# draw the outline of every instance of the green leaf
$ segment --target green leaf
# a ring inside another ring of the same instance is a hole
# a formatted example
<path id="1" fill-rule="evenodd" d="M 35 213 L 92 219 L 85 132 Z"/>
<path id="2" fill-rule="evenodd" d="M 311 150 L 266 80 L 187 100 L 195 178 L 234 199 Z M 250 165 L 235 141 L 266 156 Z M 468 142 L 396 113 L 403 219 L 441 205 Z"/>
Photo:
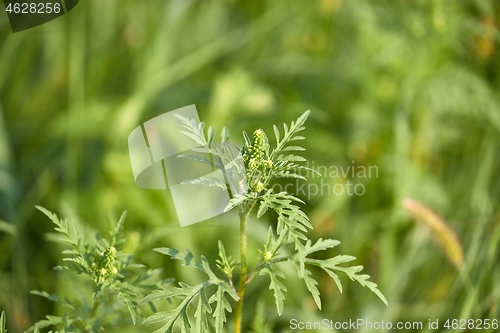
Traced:
<path id="1" fill-rule="evenodd" d="M 185 130 L 181 130 L 180 133 L 181 133 L 192 139 L 194 141 L 201 146 L 207 146 L 207 143 L 204 137 L 194 132 L 187 131 Z"/>
<path id="2" fill-rule="evenodd" d="M 209 303 L 217 302 L 217 304 L 213 316 L 215 319 L 215 325 L 216 333 L 222 332 L 223 325 L 227 320 L 226 315 L 226 311 L 232 313 L 232 308 L 230 304 L 226 298 L 226 293 L 230 295 L 236 301 L 238 297 L 234 289 L 222 281 L 218 286 L 216 293 L 210 298 Z"/>
<path id="3" fill-rule="evenodd" d="M 326 250 L 330 248 L 332 248 L 340 244 L 340 241 L 331 239 L 323 239 L 321 238 L 317 240 L 317 241 L 314 245 L 310 245 L 312 244 L 311 240 L 308 240 L 305 246 L 305 248 L 302 254 L 304 257 L 309 255 L 315 252 L 320 251 Z"/>
<path id="4" fill-rule="evenodd" d="M 61 324 L 65 321 L 63 317 L 47 315 L 45 319 L 37 322 L 26 332 L 31 332 L 36 329 L 41 329 L 47 327 L 56 325 Z"/>
<path id="5" fill-rule="evenodd" d="M 243 132 L 243 138 L 244 136 L 245 145 L 246 147 L 250 147 L 252 145 L 252 141 L 248 135 L 244 130 Z"/>
<path id="6" fill-rule="evenodd" d="M 275 134 L 276 143 L 277 145 L 280 141 L 280 135 L 279 130 L 276 125 L 273 125 L 273 129 Z"/>
<path id="7" fill-rule="evenodd" d="M 233 261 L 232 256 L 227 256 L 223 243 L 219 240 L 218 242 L 219 252 L 219 258 L 221 259 L 216 260 L 217 265 L 220 271 L 222 272 L 230 279 L 232 275 L 232 271 L 237 264 Z"/>
<path id="8" fill-rule="evenodd" d="M 305 283 L 307 288 L 311 294 L 316 304 L 321 311 L 321 304 L 320 293 L 317 287 L 318 284 L 316 280 L 312 278 L 312 274 L 309 270 L 305 270 L 305 272 L 302 278 L 303 279 Z"/>
<path id="9" fill-rule="evenodd" d="M 307 161 L 304 157 L 291 154 L 287 155 L 282 155 L 278 156 L 277 161 L 281 161 L 298 162 L 303 162 Z"/>
<path id="10" fill-rule="evenodd" d="M 351 280 L 355 280 L 363 286 L 366 287 L 378 296 L 387 307 L 388 305 L 387 300 L 378 288 L 377 284 L 373 282 L 368 280 L 370 276 L 366 274 L 357 275 L 363 268 L 363 266 L 354 266 L 346 268 L 342 267 L 333 267 L 337 270 L 342 271 L 348 275 Z"/>
<path id="11" fill-rule="evenodd" d="M 303 126 L 309 115 L 311 111 L 306 111 L 294 122 L 291 123 L 290 127 L 283 123 L 284 130 L 284 134 L 282 139 L 280 140 L 279 129 L 275 126 L 273 127 L 277 141 L 277 146 L 272 152 L 270 157 L 273 161 L 275 157 L 282 152 L 286 145 L 291 141 L 297 140 L 301 140 L 305 137 L 295 136 L 295 134 L 305 129 Z"/>
<path id="12" fill-rule="evenodd" d="M 189 319 L 187 316 L 187 309 L 193 300 L 207 284 L 203 283 L 193 287 L 183 283 L 179 283 L 180 288 L 173 287 L 165 288 L 165 298 L 177 297 L 181 296 L 184 298 L 182 301 L 174 310 L 156 313 L 144 320 L 143 324 L 149 324 L 163 321 L 167 321 L 165 325 L 158 329 L 153 333 L 172 333 L 175 323 L 180 319 L 185 329 L 190 327 Z M 152 298 L 145 297 L 142 302 L 145 302 L 153 300 Z M 167 293 L 171 291 L 170 295 Z"/>
<path id="13" fill-rule="evenodd" d="M 270 278 L 270 285 L 269 289 L 274 291 L 275 301 L 278 313 L 280 317 L 283 312 L 283 302 L 285 298 L 284 294 L 287 290 L 283 283 L 278 278 L 285 278 L 284 274 L 280 271 L 269 267 L 264 267 L 259 274 L 262 275 L 267 274 Z"/>
<path id="14" fill-rule="evenodd" d="M 51 301 L 58 303 L 63 307 L 73 310 L 75 309 L 73 305 L 66 300 L 61 300 L 58 296 L 54 294 L 50 294 L 44 291 L 38 291 L 34 290 L 29 292 L 31 293 L 31 294 L 43 297 Z"/>
<path id="15" fill-rule="evenodd" d="M 188 267 L 193 267 L 198 269 L 205 273 L 212 280 L 219 280 L 213 272 L 210 267 L 207 260 L 204 256 L 201 256 L 201 261 L 197 261 L 191 251 L 185 248 L 184 253 L 174 248 L 155 248 L 154 251 L 170 256 L 173 259 L 183 261 L 183 266 Z"/>
<path id="16" fill-rule="evenodd" d="M 197 155 L 185 154 L 184 154 L 177 155 L 177 158 L 185 158 L 193 160 L 210 166 L 213 167 L 214 165 L 215 164 L 208 159 L 209 158 L 199 156 Z"/>
<path id="17" fill-rule="evenodd" d="M 40 206 L 36 206 L 36 208 L 47 216 L 47 217 L 57 226 L 53 229 L 64 235 L 64 238 L 60 238 L 59 240 L 79 250 L 79 242 L 82 237 L 80 232 L 78 228 L 76 228 L 74 224 L 69 223 L 69 221 L 65 219 L 66 220 L 59 220 L 56 214 L 55 214 Z"/>
<path id="18" fill-rule="evenodd" d="M 215 131 L 212 125 L 208 129 L 207 133 L 208 139 L 208 147 L 212 147 L 212 144 L 214 140 L 215 136 Z"/>
<path id="19" fill-rule="evenodd" d="M 209 332 L 209 328 L 208 317 L 207 315 L 212 313 L 212 309 L 206 296 L 205 291 L 205 286 L 199 291 L 199 299 L 196 312 L 195 312 L 194 316 L 196 319 L 196 326 L 198 329 L 198 333 L 202 333 Z"/>
<path id="20" fill-rule="evenodd" d="M 300 248 L 297 253 L 297 254 L 292 257 L 291 260 L 294 260 L 299 263 L 298 270 L 300 278 L 303 278 L 305 273 L 305 266 L 306 260 L 309 264 L 315 260 L 306 258 L 309 255 L 315 252 L 325 250 L 336 246 L 341 243 L 337 240 L 327 239 L 324 240 L 320 238 L 313 246 L 310 239 L 308 239 L 304 247 Z"/>
<path id="21" fill-rule="evenodd" d="M 364 274 L 359 275 L 358 273 L 362 271 L 363 266 L 342 267 L 337 265 L 349 262 L 355 260 L 355 257 L 347 255 L 338 255 L 336 257 L 324 260 L 311 259 L 307 258 L 303 258 L 303 261 L 307 264 L 315 265 L 321 268 L 326 271 L 335 282 L 342 293 L 342 286 L 339 279 L 337 274 L 333 271 L 340 271 L 345 273 L 351 280 L 356 281 L 363 286 L 368 288 L 374 293 L 388 306 L 387 300 L 377 287 L 377 284 L 368 280 L 371 276 Z"/>
<path id="22" fill-rule="evenodd" d="M 201 176 L 201 177 L 189 180 L 182 181 L 181 184 L 199 185 L 212 186 L 218 187 L 224 189 L 222 190 L 227 190 L 227 186 L 226 183 L 221 180 L 217 178 L 212 177 L 210 179 L 203 176 Z"/>
<path id="23" fill-rule="evenodd" d="M 182 330 L 189 333 L 191 325 L 187 313 L 187 308 L 195 297 L 199 295 L 199 299 L 195 314 L 197 329 L 204 331 L 208 331 L 208 326 L 207 313 L 212 313 L 211 303 L 216 302 L 217 305 L 213 315 L 215 319 L 216 331 L 221 333 L 223 324 L 227 319 L 225 313 L 226 311 L 231 312 L 231 307 L 226 298 L 227 293 L 236 301 L 237 295 L 233 287 L 227 283 L 217 278 L 210 268 L 208 262 L 204 256 L 201 256 L 201 261 L 197 261 L 189 250 L 182 252 L 176 249 L 170 248 L 157 248 L 155 251 L 165 254 L 174 259 L 183 261 L 183 266 L 196 268 L 208 275 L 209 280 L 202 283 L 195 287 L 179 282 L 179 287 L 164 286 L 162 290 L 157 290 L 143 299 L 142 302 L 150 302 L 155 300 L 164 299 L 179 298 L 183 299 L 180 305 L 172 311 L 165 312 L 151 316 L 144 323 L 149 323 L 166 320 L 168 322 L 156 332 L 172 332 L 174 326 L 177 320 L 181 320 L 183 325 Z M 205 288 L 210 285 L 217 285 L 217 291 L 208 301 L 205 292 Z M 219 249 L 222 262 L 231 263 L 231 258 L 226 256 L 222 243 L 219 243 Z"/>
<path id="24" fill-rule="evenodd" d="M 227 127 L 223 127 L 221 133 L 221 142 L 229 142 L 230 140 L 230 135 L 229 131 Z"/>
<path id="25" fill-rule="evenodd" d="M 139 289 L 136 287 L 126 282 L 117 282 L 117 284 L 111 287 L 112 290 L 116 290 L 118 298 L 125 304 L 128 310 L 131 317 L 133 323 L 136 323 L 137 312 L 136 305 L 137 305 L 136 301 L 136 297 L 139 293 Z"/>
<path id="26" fill-rule="evenodd" d="M 208 146 L 207 140 L 206 140 L 203 132 L 205 124 L 202 122 L 198 123 L 194 119 L 190 119 L 186 117 L 182 116 L 178 114 L 173 115 L 182 121 L 182 126 L 184 130 L 179 131 L 192 139 L 201 146 L 206 147 Z"/>
<path id="27" fill-rule="evenodd" d="M 247 196 L 239 194 L 236 193 L 232 199 L 231 198 L 229 204 L 225 207 L 224 212 L 227 212 L 233 208 L 237 206 L 239 206 L 243 204 L 249 199 Z"/>
<path id="28" fill-rule="evenodd" d="M 125 242 L 125 238 L 123 233 L 124 229 L 124 223 L 127 215 L 127 211 L 124 211 L 121 216 L 113 231 L 110 234 L 112 238 L 110 246 L 116 246 Z"/>
<path id="29" fill-rule="evenodd" d="M 288 146 L 281 150 L 284 151 L 305 151 L 306 149 L 300 146 Z"/>

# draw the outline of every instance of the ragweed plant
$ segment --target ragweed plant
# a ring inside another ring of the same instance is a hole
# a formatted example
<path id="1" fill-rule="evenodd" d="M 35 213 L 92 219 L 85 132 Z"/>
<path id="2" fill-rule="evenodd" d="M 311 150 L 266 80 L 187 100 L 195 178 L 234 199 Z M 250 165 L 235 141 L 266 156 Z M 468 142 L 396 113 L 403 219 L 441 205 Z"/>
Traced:
<path id="1" fill-rule="evenodd" d="M 306 138 L 297 134 L 305 129 L 304 124 L 309 114 L 308 110 L 289 126 L 285 124 L 282 132 L 273 125 L 276 146 L 271 148 L 267 135 L 262 129 L 254 130 L 252 137 L 243 132 L 245 144 L 241 151 L 245 169 L 246 189 L 245 193 L 234 193 L 225 211 L 237 209 L 240 220 L 240 256 L 237 262 L 227 255 L 223 244 L 219 241 L 219 258 L 215 263 L 222 276 L 216 275 L 204 255 L 199 260 L 188 250 L 182 251 L 171 248 L 159 248 L 154 250 L 183 262 L 183 266 L 198 269 L 206 275 L 206 279 L 193 287 L 180 281 L 177 287 L 170 286 L 154 292 L 143 300 L 150 301 L 161 299 L 180 299 L 180 303 L 171 311 L 157 313 L 146 319 L 145 323 L 167 322 L 154 333 L 166 332 L 171 333 L 178 323 L 182 332 L 210 332 L 212 327 L 208 317 L 214 317 L 214 329 L 217 333 L 222 331 L 227 319 L 226 312 L 232 312 L 233 304 L 235 308 L 234 321 L 234 333 L 241 333 L 244 297 L 247 286 L 256 276 L 268 276 L 270 283 L 269 288 L 273 293 L 278 314 L 282 315 L 286 289 L 284 282 L 285 276 L 279 265 L 287 263 L 294 266 L 299 278 L 303 280 L 317 305 L 321 310 L 321 300 L 317 282 L 308 267 L 315 266 L 320 267 L 330 276 L 342 292 L 342 286 L 338 272 L 343 273 L 372 291 L 387 305 L 387 301 L 374 282 L 369 281 L 369 275 L 361 274 L 362 266 L 340 266 L 356 259 L 348 255 L 340 255 L 324 260 L 310 258 L 311 254 L 333 248 L 341 243 L 335 239 L 318 239 L 315 243 L 307 237 L 307 230 L 313 228 L 308 217 L 297 205 L 305 202 L 289 193 L 273 191 L 272 181 L 277 178 L 296 178 L 304 180 L 303 171 L 315 172 L 299 163 L 307 161 L 302 157 L 292 153 L 306 150 L 302 146 L 290 144 Z M 256 267 L 247 267 L 247 251 L 246 228 L 247 220 L 254 209 L 258 210 L 255 217 L 260 218 L 271 209 L 278 215 L 276 227 L 269 226 L 267 240 L 260 250 L 261 258 Z M 211 147 L 214 140 L 214 129 L 210 127 L 205 138 L 203 123 L 198 124 L 185 118 L 183 133 L 196 140 L 211 157 L 208 161 L 219 168 L 223 168 L 220 151 Z M 186 182 L 192 184 L 203 184 L 214 186 L 208 179 L 197 179 Z M 221 142 L 227 142 L 229 138 L 228 132 L 225 128 L 221 137 Z M 208 163 L 206 159 L 185 155 L 201 162 Z M 233 272 L 238 272 L 235 280 Z M 189 317 L 194 311 L 194 318 Z"/>
<path id="2" fill-rule="evenodd" d="M 55 231 L 59 234 L 58 240 L 68 247 L 62 253 L 66 256 L 63 260 L 64 265 L 55 267 L 56 270 L 63 271 L 85 276 L 86 283 L 82 286 L 81 290 L 75 287 L 75 299 L 60 296 L 42 291 L 32 291 L 32 293 L 46 298 L 59 304 L 64 310 L 64 314 L 60 316 L 47 315 L 45 319 L 34 324 L 27 332 L 37 332 L 41 329 L 48 327 L 56 327 L 61 332 L 102 332 L 108 328 L 120 327 L 128 323 L 135 323 L 137 318 L 141 313 L 138 303 L 146 294 L 159 287 L 162 282 L 155 282 L 161 270 L 136 270 L 143 265 L 132 264 L 132 257 L 123 251 L 122 246 L 125 241 L 123 230 L 126 212 L 124 212 L 115 227 L 110 233 L 110 239 L 104 239 L 97 235 L 93 236 L 88 230 L 78 223 L 59 219 L 56 215 L 41 207 L 36 207 L 42 212 L 55 224 Z"/>

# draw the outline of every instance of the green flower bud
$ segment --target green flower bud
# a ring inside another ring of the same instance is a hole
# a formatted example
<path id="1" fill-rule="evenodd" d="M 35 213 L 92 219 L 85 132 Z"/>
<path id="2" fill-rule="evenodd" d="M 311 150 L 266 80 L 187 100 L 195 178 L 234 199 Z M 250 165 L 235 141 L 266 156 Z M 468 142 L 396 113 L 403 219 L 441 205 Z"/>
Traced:
<path id="1" fill-rule="evenodd" d="M 263 160 L 264 156 L 265 144 L 266 144 L 265 135 L 262 129 L 257 129 L 253 134 L 253 140 L 252 145 L 248 147 L 248 150 L 244 157 L 248 162 L 248 168 L 251 170 L 255 170 L 260 169 L 264 162 Z"/>
<path id="2" fill-rule="evenodd" d="M 99 276 L 105 277 L 119 273 L 117 269 L 114 265 L 116 258 L 117 249 L 113 246 L 108 249 L 104 251 L 100 252 L 95 262 L 91 266 L 94 272 Z"/>

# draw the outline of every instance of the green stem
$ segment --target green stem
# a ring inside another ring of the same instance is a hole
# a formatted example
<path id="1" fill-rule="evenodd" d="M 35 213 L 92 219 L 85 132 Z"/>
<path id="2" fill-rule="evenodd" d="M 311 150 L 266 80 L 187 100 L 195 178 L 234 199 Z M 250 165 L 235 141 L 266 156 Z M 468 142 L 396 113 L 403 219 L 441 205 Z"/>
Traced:
<path id="1" fill-rule="evenodd" d="M 96 314 L 100 304 L 101 304 L 101 299 L 98 295 L 94 301 L 94 303 L 91 312 L 90 317 L 93 318 Z"/>
<path id="2" fill-rule="evenodd" d="M 235 319 L 235 326 L 234 333 L 241 333 L 241 329 L 243 308 L 243 299 L 246 287 L 247 272 L 246 257 L 246 231 L 245 229 L 247 217 L 254 206 L 256 202 L 251 202 L 246 208 L 240 215 L 240 261 L 242 265 L 240 273 L 239 285 L 237 295 L 238 293 L 238 301 L 236 302 Z"/>

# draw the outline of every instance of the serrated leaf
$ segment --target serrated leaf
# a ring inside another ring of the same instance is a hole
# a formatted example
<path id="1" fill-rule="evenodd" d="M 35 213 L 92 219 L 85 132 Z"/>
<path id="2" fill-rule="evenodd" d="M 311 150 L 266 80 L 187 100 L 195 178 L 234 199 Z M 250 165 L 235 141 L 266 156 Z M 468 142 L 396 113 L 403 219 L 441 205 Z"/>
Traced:
<path id="1" fill-rule="evenodd" d="M 171 317 L 171 312 L 172 314 L 173 310 L 168 310 L 170 311 L 165 311 L 157 312 L 143 320 L 143 325 L 151 324 L 160 322 L 165 320 Z"/>
<path id="2" fill-rule="evenodd" d="M 333 279 L 337 287 L 342 294 L 343 291 L 343 287 L 339 277 L 336 273 L 329 269 L 324 269 L 327 274 Z"/>
<path id="3" fill-rule="evenodd" d="M 352 280 L 358 281 L 361 285 L 368 288 L 374 293 L 383 301 L 386 306 L 388 305 L 387 301 L 385 297 L 376 286 L 378 285 L 373 282 L 368 280 L 371 276 L 364 274 L 359 275 L 358 273 L 362 271 L 363 266 L 359 266 L 343 267 L 337 265 L 345 263 L 355 260 L 355 257 L 348 255 L 338 255 L 336 257 L 324 260 L 312 259 L 306 258 L 302 258 L 302 262 L 320 267 L 324 270 L 330 275 L 337 285 L 340 291 L 342 292 L 342 286 L 337 274 L 333 271 L 339 271 L 343 272 Z"/>
<path id="4" fill-rule="evenodd" d="M 267 267 L 266 267 L 261 270 L 259 274 L 262 275 L 267 274 L 270 278 L 270 284 L 269 289 L 274 291 L 274 296 L 278 314 L 280 317 L 283 312 L 283 302 L 285 298 L 284 294 L 287 290 L 283 283 L 278 278 L 285 278 L 284 274 L 280 271 Z"/>
<path id="5" fill-rule="evenodd" d="M 57 215 L 40 206 L 34 206 L 49 218 L 56 226 L 54 230 L 64 235 L 64 238 L 59 238 L 59 240 L 73 247 L 79 251 L 79 243 L 81 236 L 79 231 L 74 224 L 70 223 L 67 219 L 60 220 Z"/>
<path id="6" fill-rule="evenodd" d="M 118 291 L 118 298 L 122 300 L 126 305 L 131 317 L 132 321 L 135 326 L 136 322 L 136 309 L 135 304 L 132 298 L 128 295 L 125 293 L 120 291 L 119 293 Z"/>
<path id="7" fill-rule="evenodd" d="M 127 215 L 127 211 L 124 211 L 120 217 L 120 218 L 116 225 L 114 230 L 110 233 L 112 238 L 111 243 L 109 246 L 115 246 L 124 242 L 125 241 L 123 233 L 124 227 L 124 223 Z"/>
<path id="8" fill-rule="evenodd" d="M 225 207 L 224 212 L 227 212 L 233 208 L 242 204 L 248 199 L 245 195 L 237 194 L 237 192 L 231 200 L 230 198 L 229 204 Z"/>
<path id="9" fill-rule="evenodd" d="M 204 138 L 202 138 L 198 135 L 186 130 L 182 130 L 179 132 L 190 138 L 198 144 L 202 146 L 208 145 Z"/>
<path id="10" fill-rule="evenodd" d="M 205 273 L 209 278 L 209 279 L 218 280 L 218 279 L 211 269 L 205 257 L 201 255 L 201 261 L 197 261 L 191 251 L 186 248 L 184 253 L 174 248 L 155 248 L 154 251 L 170 256 L 173 259 L 183 261 L 183 266 L 188 267 L 193 267 L 198 269 Z"/>
<path id="11" fill-rule="evenodd" d="M 320 293 L 317 287 L 318 284 L 316 280 L 312 278 L 312 274 L 309 270 L 305 270 L 305 272 L 302 279 L 303 279 L 305 283 L 307 288 L 311 294 L 316 304 L 321 311 L 321 304 Z"/>
<path id="12" fill-rule="evenodd" d="M 302 254 L 304 257 L 309 255 L 315 252 L 326 250 L 330 248 L 332 248 L 340 244 L 340 241 L 331 239 L 325 239 L 319 238 L 317 242 L 312 245 L 311 240 L 308 240 L 305 246 L 304 252 Z"/>
<path id="13" fill-rule="evenodd" d="M 350 262 L 356 259 L 355 257 L 348 255 L 339 255 L 332 258 L 328 259 L 327 259 L 323 261 L 323 265 L 327 267 L 337 267 L 337 265 L 344 263 Z M 360 270 L 362 269 L 362 266 L 359 267 L 361 267 Z"/>
<path id="14" fill-rule="evenodd" d="M 275 134 L 276 139 L 277 137 L 277 146 L 272 152 L 270 156 L 272 160 L 279 154 L 281 153 L 287 144 L 291 141 L 300 140 L 304 137 L 294 135 L 297 133 L 305 129 L 304 124 L 310 113 L 309 109 L 301 115 L 296 121 L 291 123 L 290 127 L 287 126 L 287 124 L 283 124 L 284 132 L 283 137 L 280 141 L 279 132 L 276 127 L 273 127 Z"/>
<path id="15" fill-rule="evenodd" d="M 226 298 L 226 293 L 230 295 L 234 300 L 237 300 L 237 295 L 233 288 L 223 282 L 218 284 L 218 288 L 215 294 L 210 298 L 209 302 L 210 304 L 216 302 L 217 304 L 215 309 L 213 313 L 213 317 L 215 318 L 215 327 L 216 333 L 222 332 L 223 325 L 227 320 L 226 315 L 226 311 L 230 313 L 232 312 L 232 308 L 230 304 Z"/>
<path id="16" fill-rule="evenodd" d="M 203 283 L 193 287 L 183 283 L 179 283 L 180 288 L 170 288 L 173 292 L 171 297 L 182 295 L 184 298 L 182 301 L 174 310 L 157 313 L 145 319 L 143 323 L 146 324 L 154 323 L 167 320 L 165 325 L 154 332 L 156 333 L 172 333 L 175 323 L 179 320 L 181 320 L 184 328 L 190 327 L 189 317 L 188 319 L 186 310 L 193 300 L 207 284 Z M 143 301 L 144 302 L 146 300 L 147 296 Z"/>
<path id="17" fill-rule="evenodd" d="M 373 282 L 368 280 L 370 276 L 366 274 L 357 275 L 363 268 L 363 266 L 355 266 L 346 268 L 334 266 L 336 267 L 332 268 L 337 270 L 342 271 L 348 275 L 351 280 L 355 280 L 363 286 L 366 287 L 378 296 L 383 302 L 387 307 L 388 305 L 387 299 L 380 291 L 377 284 Z"/>
<path id="18" fill-rule="evenodd" d="M 269 208 L 269 206 L 268 202 L 264 201 L 261 201 L 259 208 L 257 212 L 257 218 L 259 218 L 265 214 Z"/>
<path id="19" fill-rule="evenodd" d="M 57 325 L 63 323 L 63 317 L 47 315 L 46 318 L 46 319 L 36 322 L 33 328 L 34 329 L 35 327 L 39 329 L 51 326 Z"/>
<path id="20" fill-rule="evenodd" d="M 212 309 L 206 296 L 205 292 L 205 288 L 201 288 L 199 295 L 199 298 L 196 312 L 195 312 L 194 316 L 196 319 L 196 326 L 200 332 L 197 333 L 202 333 L 209 332 L 209 327 L 208 318 L 207 314 L 212 314 Z"/>

